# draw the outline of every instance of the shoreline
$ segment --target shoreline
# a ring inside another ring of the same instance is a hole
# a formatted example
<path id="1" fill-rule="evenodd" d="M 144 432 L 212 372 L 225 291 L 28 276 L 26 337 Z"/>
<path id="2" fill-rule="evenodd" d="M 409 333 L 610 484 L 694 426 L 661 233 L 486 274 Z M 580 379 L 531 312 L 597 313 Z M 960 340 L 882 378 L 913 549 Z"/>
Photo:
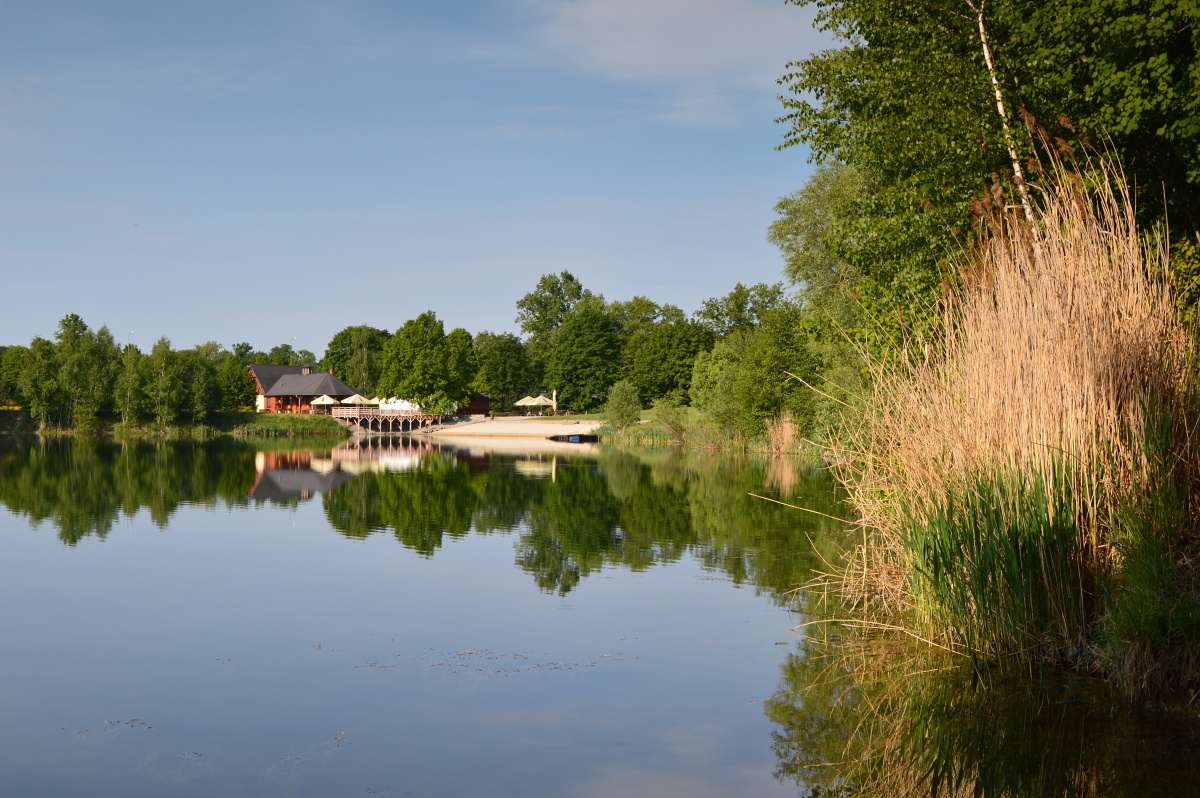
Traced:
<path id="1" fill-rule="evenodd" d="M 248 412 L 215 414 L 203 422 L 180 422 L 162 426 L 153 421 L 144 421 L 134 425 L 127 425 L 109 418 L 102 419 L 95 427 L 85 428 L 53 425 L 39 429 L 26 415 L 10 410 L 11 416 L 5 419 L 0 413 L 0 435 L 16 437 L 33 437 L 45 439 L 66 438 L 100 438 L 116 440 L 209 440 L 219 438 L 242 440 L 256 439 L 301 440 L 339 440 L 350 437 L 350 431 L 329 419 L 319 421 L 317 416 L 282 416 L 258 414 Z"/>
<path id="2" fill-rule="evenodd" d="M 558 435 L 592 435 L 604 423 L 599 420 L 556 420 L 544 417 L 514 417 L 466 422 L 438 428 L 426 434 L 432 438 L 485 438 L 508 439 L 546 439 Z M 577 446 L 580 444 L 563 444 L 570 446 Z"/>

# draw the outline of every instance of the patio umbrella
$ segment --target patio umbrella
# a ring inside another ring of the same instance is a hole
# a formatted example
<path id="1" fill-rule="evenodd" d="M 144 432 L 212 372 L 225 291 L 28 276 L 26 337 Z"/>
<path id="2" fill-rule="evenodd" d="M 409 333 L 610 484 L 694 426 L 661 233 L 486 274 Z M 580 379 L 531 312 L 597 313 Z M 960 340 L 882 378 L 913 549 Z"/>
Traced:
<path id="1" fill-rule="evenodd" d="M 323 395 L 318 397 L 311 402 L 312 405 L 317 406 L 335 405 L 339 403 L 337 400 L 327 395 Z"/>
<path id="2" fill-rule="evenodd" d="M 527 395 L 514 403 L 514 406 L 519 407 L 526 407 L 536 405 L 537 401 L 531 396 Z"/>
<path id="3" fill-rule="evenodd" d="M 364 405 L 375 404 L 374 402 L 358 394 L 355 394 L 340 401 L 342 404 L 353 405 Z"/>

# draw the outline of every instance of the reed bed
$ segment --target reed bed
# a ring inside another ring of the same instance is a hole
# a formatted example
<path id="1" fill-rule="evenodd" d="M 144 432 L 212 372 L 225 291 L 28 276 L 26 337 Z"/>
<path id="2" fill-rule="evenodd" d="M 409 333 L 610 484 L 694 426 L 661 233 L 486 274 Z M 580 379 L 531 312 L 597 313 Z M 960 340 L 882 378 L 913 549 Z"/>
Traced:
<path id="1" fill-rule="evenodd" d="M 1154 682 L 1137 673 L 1193 639 L 1192 613 L 1197 479 L 1195 341 L 1176 316 L 1172 293 L 1165 280 L 1168 252 L 1144 240 L 1119 172 L 1102 162 L 1087 164 L 1086 178 L 1057 163 L 1047 173 L 1033 225 L 1014 211 L 994 217 L 948 295 L 938 336 L 902 365 L 876 368 L 873 392 L 845 421 L 837 468 L 860 520 L 864 535 L 836 584 L 847 600 L 870 615 L 905 619 L 914 635 L 975 659 L 1084 663 L 1114 672 L 1134 690 Z"/>

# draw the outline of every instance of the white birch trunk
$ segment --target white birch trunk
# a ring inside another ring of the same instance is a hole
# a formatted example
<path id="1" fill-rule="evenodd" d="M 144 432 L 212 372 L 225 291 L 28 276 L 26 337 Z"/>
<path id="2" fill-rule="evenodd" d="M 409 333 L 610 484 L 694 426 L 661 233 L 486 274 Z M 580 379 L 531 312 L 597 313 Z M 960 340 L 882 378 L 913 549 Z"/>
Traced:
<path id="1" fill-rule="evenodd" d="M 982 51 L 993 91 L 997 113 L 1000 119 L 1004 138 L 1014 175 L 1014 180 L 1024 213 L 1030 224 L 1034 223 L 1033 209 L 1025 179 L 1024 172 L 1011 130 L 1009 126 L 1000 83 L 998 79 L 985 25 L 984 12 L 986 0 L 979 0 L 978 4 L 966 0 L 967 4 L 975 14 Z"/>

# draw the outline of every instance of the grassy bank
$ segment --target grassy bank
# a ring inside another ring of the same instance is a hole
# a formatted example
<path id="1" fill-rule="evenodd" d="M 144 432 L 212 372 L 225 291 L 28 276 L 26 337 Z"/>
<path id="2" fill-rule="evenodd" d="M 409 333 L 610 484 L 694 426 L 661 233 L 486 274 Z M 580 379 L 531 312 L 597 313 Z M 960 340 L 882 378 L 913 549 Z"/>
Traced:
<path id="1" fill-rule="evenodd" d="M 240 417 L 228 419 L 229 426 L 228 433 L 236 437 L 274 438 L 281 437 L 291 438 L 324 437 L 343 438 L 348 436 L 349 432 L 329 416 L 309 415 L 241 414 Z"/>
<path id="2" fill-rule="evenodd" d="M 1053 663 L 1103 675 L 1131 695 L 1169 694 L 1200 683 L 1200 574 L 1197 570 L 1196 488 L 1200 483 L 1200 453 L 1193 441 L 1200 414 L 1194 375 L 1196 348 L 1191 334 L 1177 321 L 1172 294 L 1158 276 L 1167 273 L 1166 253 L 1147 245 L 1136 228 L 1131 205 L 1114 174 L 1102 174 L 1090 187 L 1060 169 L 1033 225 L 1015 214 L 995 220 L 991 234 L 975 253 L 960 285 L 950 295 L 941 335 L 906 366 L 877 370 L 874 394 L 846 418 L 844 442 L 832 449 L 865 535 L 838 579 L 827 582 L 867 624 L 891 626 L 972 662 L 1032 667 Z"/>
<path id="3" fill-rule="evenodd" d="M 764 434 L 750 437 L 716 424 L 694 407 L 662 403 L 642 412 L 639 422 L 619 429 L 608 421 L 596 431 L 604 442 L 617 446 L 645 448 L 678 447 L 691 450 L 737 454 L 785 454 L 799 456 L 819 461 L 822 449 L 801 436 L 798 426 L 787 417 L 767 421 Z"/>
<path id="4" fill-rule="evenodd" d="M 59 427 L 49 427 L 39 430 L 22 414 L 12 413 L 5 430 L 15 433 L 35 433 L 49 437 L 59 436 L 98 435 L 125 439 L 200 440 L 223 436 L 245 439 L 269 440 L 284 439 L 332 441 L 342 440 L 349 435 L 348 431 L 331 418 L 325 416 L 261 414 L 247 412 L 214 414 L 207 423 L 181 423 L 165 425 L 152 422 L 130 425 L 115 421 L 103 421 L 97 428 L 88 430 Z"/>

